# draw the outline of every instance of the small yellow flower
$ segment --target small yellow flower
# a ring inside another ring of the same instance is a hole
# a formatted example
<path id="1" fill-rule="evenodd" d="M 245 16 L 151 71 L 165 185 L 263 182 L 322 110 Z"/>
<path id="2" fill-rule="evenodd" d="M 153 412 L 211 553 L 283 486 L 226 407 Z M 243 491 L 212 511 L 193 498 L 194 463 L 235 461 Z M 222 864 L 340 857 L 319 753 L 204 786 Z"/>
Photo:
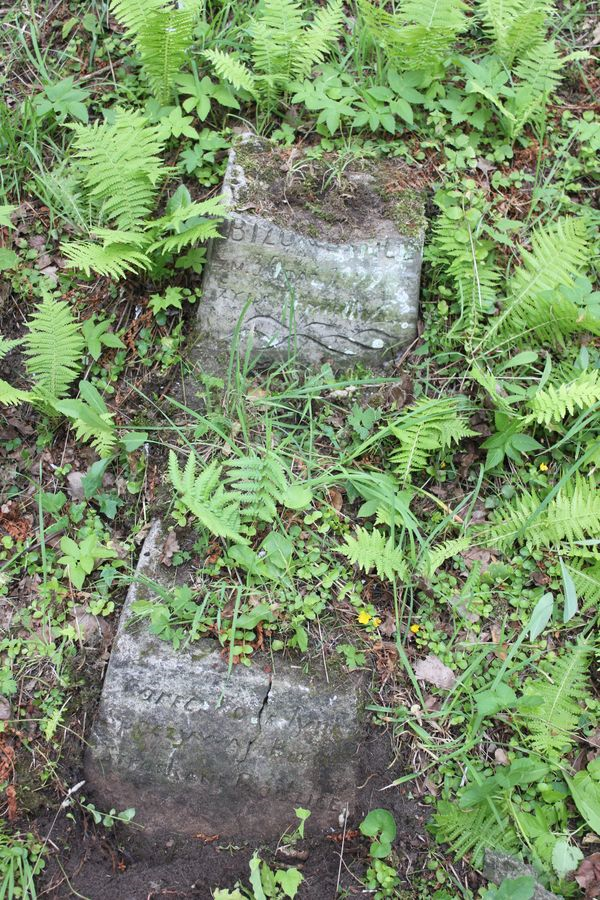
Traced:
<path id="1" fill-rule="evenodd" d="M 358 622 L 362 625 L 368 625 L 371 619 L 371 615 L 365 610 L 364 610 L 359 613 L 358 618 Z"/>
<path id="2" fill-rule="evenodd" d="M 542 462 L 541 464 L 540 462 L 539 468 L 541 472 L 546 472 L 549 470 L 549 466 L 544 462 Z"/>
<path id="3" fill-rule="evenodd" d="M 372 620 L 372 624 L 374 627 L 378 627 L 381 623 L 381 621 L 382 621 L 380 617 L 374 617 Z"/>
<path id="4" fill-rule="evenodd" d="M 413 634 L 417 634 L 418 633 L 420 629 L 420 625 L 418 624 L 414 624 L 410 626 L 410 630 Z"/>

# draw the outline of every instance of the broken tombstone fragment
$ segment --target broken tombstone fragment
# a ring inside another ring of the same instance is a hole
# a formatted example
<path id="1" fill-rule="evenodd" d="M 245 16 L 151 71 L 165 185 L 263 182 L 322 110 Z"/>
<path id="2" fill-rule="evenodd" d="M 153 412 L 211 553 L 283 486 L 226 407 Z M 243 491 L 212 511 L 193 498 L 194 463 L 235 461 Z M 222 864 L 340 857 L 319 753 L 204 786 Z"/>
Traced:
<path id="1" fill-rule="evenodd" d="M 131 587 L 113 649 L 85 761 L 85 777 L 100 809 L 136 807 L 136 822 L 151 832 L 200 833 L 277 839 L 294 820 L 294 807 L 311 809 L 310 829 L 338 829 L 346 814 L 355 815 L 364 796 L 358 786 L 368 780 L 370 763 L 360 752 L 365 739 L 365 685 L 360 676 L 306 676 L 302 663 L 271 657 L 254 658 L 250 667 L 235 665 L 230 674 L 218 641 L 205 638 L 177 650 L 151 634 L 147 622 L 130 625 L 134 600 L 151 596 L 148 579 L 169 590 L 182 576 L 159 561 L 165 540 L 160 524 L 154 524 L 144 544 L 135 581 Z"/>
<path id="2" fill-rule="evenodd" d="M 416 176 L 395 160 L 345 162 L 338 157 L 312 160 L 296 149 L 282 149 L 248 135 L 231 150 L 223 191 L 232 211 L 229 219 L 223 224 L 222 238 L 212 241 L 204 274 L 203 295 L 199 304 L 194 360 L 205 371 L 215 374 L 227 370 L 232 346 L 258 363 L 293 357 L 305 364 L 328 362 L 335 366 L 365 363 L 376 367 L 414 340 L 416 333 L 424 225 L 424 202 Z"/>

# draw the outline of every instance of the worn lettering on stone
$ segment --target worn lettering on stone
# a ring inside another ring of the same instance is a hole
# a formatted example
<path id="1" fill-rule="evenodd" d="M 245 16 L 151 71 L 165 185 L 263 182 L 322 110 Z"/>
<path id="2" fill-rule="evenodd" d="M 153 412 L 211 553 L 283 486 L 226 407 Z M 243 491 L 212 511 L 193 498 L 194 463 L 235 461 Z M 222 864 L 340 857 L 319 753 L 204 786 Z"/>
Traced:
<path id="1" fill-rule="evenodd" d="M 223 191 L 233 204 L 232 215 L 222 228 L 223 239 L 212 241 L 203 282 L 203 296 L 198 309 L 198 333 L 195 354 L 200 365 L 210 369 L 228 362 L 232 343 L 238 335 L 242 354 L 249 349 L 255 357 L 264 360 L 294 354 L 304 363 L 353 364 L 360 360 L 376 365 L 414 339 L 416 331 L 423 230 L 407 235 L 391 220 L 372 221 L 368 216 L 364 223 L 364 236 L 334 241 L 325 236 L 300 233 L 240 207 L 241 187 L 252 196 L 252 177 L 236 160 L 236 150 L 232 151 Z"/>
<path id="2" fill-rule="evenodd" d="M 363 734 L 360 679 L 329 684 L 321 678 L 308 678 L 284 660 L 277 661 L 274 670 L 256 661 L 249 668 L 237 666 L 230 675 L 217 642 L 205 639 L 179 651 L 149 633 L 147 626 L 126 627 L 141 583 L 160 580 L 159 543 L 160 526 L 156 525 L 148 536 L 140 565 L 142 576 L 131 587 L 114 647 L 85 761 L 85 775 L 89 787 L 105 808 L 133 806 L 137 809 L 136 821 L 151 831 L 170 829 L 184 833 L 246 834 L 254 822 L 262 834 L 277 838 L 292 822 L 294 805 L 311 808 L 315 826 L 335 827 L 340 814 L 355 803 L 357 787 L 364 779 L 356 752 Z"/>

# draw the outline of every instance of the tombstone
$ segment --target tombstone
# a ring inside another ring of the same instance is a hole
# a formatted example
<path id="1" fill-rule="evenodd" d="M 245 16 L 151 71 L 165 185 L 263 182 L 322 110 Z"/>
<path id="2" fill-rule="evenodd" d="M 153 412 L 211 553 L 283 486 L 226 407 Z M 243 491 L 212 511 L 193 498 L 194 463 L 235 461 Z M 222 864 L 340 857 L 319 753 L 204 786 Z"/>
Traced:
<path id="1" fill-rule="evenodd" d="M 151 596 L 148 580 L 169 589 L 181 575 L 159 563 L 164 538 L 161 523 L 155 523 L 145 541 L 135 580 L 129 592 L 107 670 L 102 695 L 85 756 L 86 793 L 90 790 L 99 809 L 136 807 L 136 820 L 149 834 L 168 831 L 183 835 L 209 834 L 275 840 L 295 822 L 294 807 L 311 809 L 311 830 L 339 829 L 346 817 L 355 815 L 366 794 L 359 788 L 378 765 L 383 771 L 387 765 L 364 758 L 365 724 L 362 710 L 366 700 L 366 687 L 360 675 L 305 675 L 303 662 L 256 654 L 250 667 L 236 665 L 229 675 L 227 662 L 216 639 L 202 639 L 178 650 L 150 634 L 147 621 L 130 626 L 134 600 Z"/>
<path id="2" fill-rule="evenodd" d="M 365 161 L 346 166 L 337 159 L 311 160 L 297 150 L 283 150 L 253 136 L 246 136 L 232 149 L 222 191 L 232 211 L 222 230 L 223 237 L 210 244 L 203 282 L 203 295 L 198 305 L 197 332 L 193 359 L 205 372 L 226 372 L 232 346 L 239 346 L 242 359 L 247 351 L 258 364 L 294 356 L 302 364 L 331 363 L 334 367 L 351 366 L 360 361 L 374 368 L 393 358 L 416 337 L 420 274 L 425 223 L 423 192 L 415 187 L 417 179 L 397 161 Z"/>

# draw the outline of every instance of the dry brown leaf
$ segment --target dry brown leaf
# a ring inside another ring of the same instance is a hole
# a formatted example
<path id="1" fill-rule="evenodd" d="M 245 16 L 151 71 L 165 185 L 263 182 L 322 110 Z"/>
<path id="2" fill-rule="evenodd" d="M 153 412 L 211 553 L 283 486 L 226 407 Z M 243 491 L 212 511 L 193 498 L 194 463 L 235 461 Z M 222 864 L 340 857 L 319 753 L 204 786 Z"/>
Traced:
<path id="1" fill-rule="evenodd" d="M 172 566 L 172 561 L 173 555 L 179 551 L 180 547 L 176 535 L 174 531 L 169 531 L 165 540 L 159 559 L 162 564 L 168 567 Z"/>
<path id="2" fill-rule="evenodd" d="M 578 884 L 585 892 L 585 898 L 596 898 L 600 896 L 600 853 L 597 852 L 584 859 L 581 863 L 575 875 L 575 879 Z"/>
<path id="3" fill-rule="evenodd" d="M 456 682 L 456 677 L 453 671 L 443 663 L 438 657 L 433 654 L 429 655 L 416 663 L 414 671 L 417 679 L 425 681 L 434 685 L 441 689 L 448 690 L 452 689 Z"/>

